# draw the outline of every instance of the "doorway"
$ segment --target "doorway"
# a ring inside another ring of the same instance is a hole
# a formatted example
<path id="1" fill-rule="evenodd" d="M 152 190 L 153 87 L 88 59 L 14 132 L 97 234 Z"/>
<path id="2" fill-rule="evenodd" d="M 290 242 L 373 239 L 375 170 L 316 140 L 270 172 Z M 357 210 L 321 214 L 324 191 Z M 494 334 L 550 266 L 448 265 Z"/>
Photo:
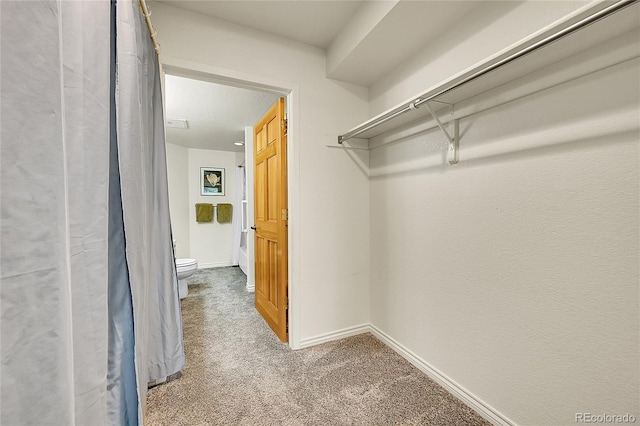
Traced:
<path id="1" fill-rule="evenodd" d="M 177 77 L 196 80 L 222 86 L 230 90 L 239 89 L 256 93 L 259 97 L 264 98 L 271 96 L 275 99 L 285 96 L 286 102 L 286 114 L 291 129 L 295 129 L 295 98 L 294 89 L 285 88 L 263 82 L 243 80 L 201 69 L 209 67 L 201 66 L 187 68 L 163 61 L 164 74 L 170 78 Z M 244 166 L 246 170 L 246 179 L 248 186 L 246 194 L 253 195 L 253 159 L 251 155 L 253 146 L 252 133 L 252 127 L 258 119 L 247 121 L 245 129 L 237 129 L 243 135 L 232 138 L 245 141 L 245 147 Z M 294 349 L 298 347 L 295 330 L 296 322 L 292 314 L 296 311 L 292 306 L 289 310 L 289 346 Z M 292 185 L 292 176 L 294 180 L 298 173 L 294 170 L 288 174 L 287 184 L 289 197 L 297 197 L 297 185 Z M 296 281 L 291 279 L 291 261 L 287 269 L 288 283 L 288 299 L 291 305 L 295 299 L 292 295 Z M 253 201 L 250 195 L 247 201 L 247 216 L 251 225 L 253 216 Z M 250 253 L 254 253 L 253 236 L 250 232 L 246 238 L 249 246 L 246 250 Z M 218 101 L 230 107 L 237 103 L 232 96 Z M 183 117 L 173 117 L 169 106 L 166 107 L 167 119 L 180 119 Z M 247 276 L 255 276 L 252 259 L 248 262 L 251 266 Z M 290 148 L 295 139 L 295 135 L 288 138 L 287 144 Z M 297 161 L 294 157 L 289 163 L 289 168 L 294 167 Z M 291 231 L 288 238 L 290 250 L 293 245 Z M 167 130 L 167 142 L 172 143 L 171 134 Z M 187 208 L 192 209 L 194 204 L 189 202 Z M 290 218 L 295 210 L 290 208 L 289 213 Z M 191 241 L 190 246 L 197 246 L 197 242 Z M 288 152 L 297 152 L 293 149 L 288 148 Z M 290 232 L 295 225 L 293 224 L 289 227 Z M 178 247 L 181 245 L 178 238 Z M 247 287 L 252 287 L 250 282 Z M 264 108 L 263 113 L 268 109 Z M 293 135 L 290 129 L 289 134 Z"/>

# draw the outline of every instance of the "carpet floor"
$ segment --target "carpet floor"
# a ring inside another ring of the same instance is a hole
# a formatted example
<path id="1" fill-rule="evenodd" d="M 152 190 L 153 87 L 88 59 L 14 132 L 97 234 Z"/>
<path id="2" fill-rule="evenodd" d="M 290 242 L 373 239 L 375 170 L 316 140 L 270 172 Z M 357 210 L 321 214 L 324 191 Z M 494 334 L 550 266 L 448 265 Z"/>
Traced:
<path id="1" fill-rule="evenodd" d="M 182 302 L 186 367 L 170 380 L 149 390 L 145 425 L 324 425 L 490 425 L 483 418 L 369 333 L 294 351 L 279 341 L 253 307 L 253 294 L 245 291 L 246 277 L 238 267 L 200 269 L 189 280 L 189 294 Z"/>

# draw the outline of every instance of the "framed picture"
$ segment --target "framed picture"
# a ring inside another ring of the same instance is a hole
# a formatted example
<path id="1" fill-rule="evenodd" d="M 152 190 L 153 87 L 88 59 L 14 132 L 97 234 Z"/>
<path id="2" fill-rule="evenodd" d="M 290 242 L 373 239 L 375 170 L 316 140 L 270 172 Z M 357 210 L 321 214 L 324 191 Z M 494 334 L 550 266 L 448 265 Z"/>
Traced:
<path id="1" fill-rule="evenodd" d="M 199 177 L 201 189 L 201 195 L 205 196 L 212 195 L 225 196 L 225 168 L 205 167 L 201 167 L 200 170 L 200 177 Z"/>

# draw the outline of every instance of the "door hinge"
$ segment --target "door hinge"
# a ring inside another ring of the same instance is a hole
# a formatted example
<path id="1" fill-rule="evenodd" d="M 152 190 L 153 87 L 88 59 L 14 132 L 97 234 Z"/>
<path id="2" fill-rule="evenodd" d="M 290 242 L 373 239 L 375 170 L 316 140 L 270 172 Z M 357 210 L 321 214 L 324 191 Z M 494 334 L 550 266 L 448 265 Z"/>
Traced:
<path id="1" fill-rule="evenodd" d="M 283 221 L 287 221 L 288 219 L 288 209 L 284 208 L 281 213 L 282 213 L 282 219 Z"/>
<path id="2" fill-rule="evenodd" d="M 289 305 L 288 302 L 288 298 L 286 295 L 283 300 L 283 309 L 287 310 Z"/>
<path id="3" fill-rule="evenodd" d="M 284 119 L 282 119 L 281 124 L 282 131 L 286 136 L 288 129 L 288 122 L 286 118 Z"/>

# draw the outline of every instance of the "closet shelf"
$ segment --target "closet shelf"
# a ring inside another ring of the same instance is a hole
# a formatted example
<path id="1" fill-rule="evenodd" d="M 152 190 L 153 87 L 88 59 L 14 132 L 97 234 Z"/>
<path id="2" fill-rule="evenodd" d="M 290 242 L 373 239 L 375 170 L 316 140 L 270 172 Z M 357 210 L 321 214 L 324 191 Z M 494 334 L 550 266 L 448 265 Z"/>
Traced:
<path id="1" fill-rule="evenodd" d="M 421 107 L 425 106 L 449 140 L 449 163 L 454 164 L 457 160 L 457 120 L 454 113 L 454 105 L 552 64 L 579 52 L 636 28 L 638 24 L 638 0 L 621 0 L 614 2 L 602 2 L 595 4 L 589 4 L 572 15 L 544 29 L 475 65 L 457 74 L 407 101 L 372 118 L 338 136 L 338 147 L 352 148 L 342 144 L 351 139 L 369 139 L 395 129 L 403 125 L 424 117 L 425 113 Z M 447 107 L 450 116 L 446 123 L 440 123 L 438 114 L 443 106 Z M 429 102 L 436 102 L 432 106 L 435 112 L 429 106 Z"/>

